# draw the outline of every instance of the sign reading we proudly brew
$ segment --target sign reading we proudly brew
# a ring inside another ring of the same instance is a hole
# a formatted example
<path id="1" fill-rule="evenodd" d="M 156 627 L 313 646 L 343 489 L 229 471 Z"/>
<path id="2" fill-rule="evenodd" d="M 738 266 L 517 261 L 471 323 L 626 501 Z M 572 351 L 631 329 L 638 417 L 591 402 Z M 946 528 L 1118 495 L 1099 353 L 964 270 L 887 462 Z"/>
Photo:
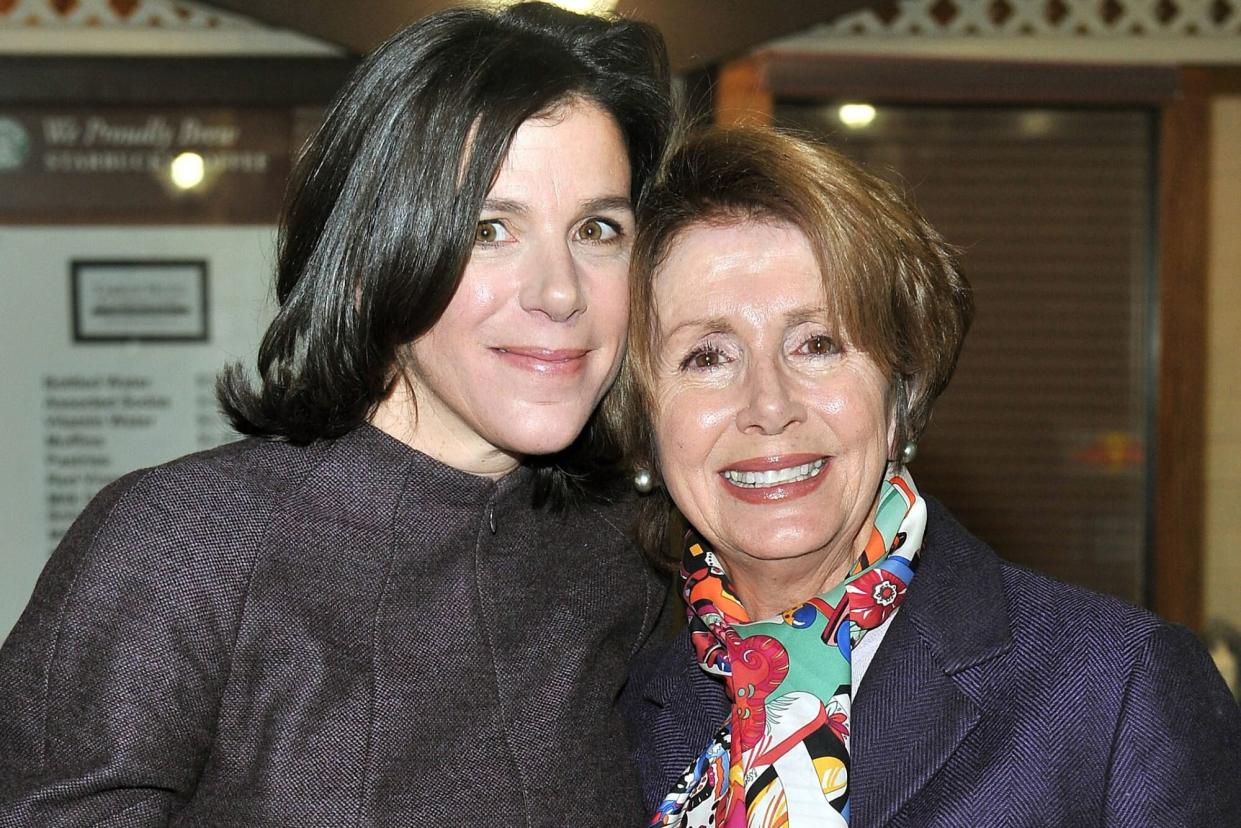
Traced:
<path id="1" fill-rule="evenodd" d="M 270 223 L 277 213 L 291 161 L 290 114 L 274 110 L 160 108 L 155 110 L 126 108 L 88 109 L 40 107 L 0 110 L 0 222 L 21 224 L 74 222 L 89 223 L 129 222 L 138 213 L 148 222 L 153 213 L 166 223 L 218 222 L 223 215 L 231 223 Z M 195 178 L 178 177 L 178 165 L 187 160 L 194 169 Z"/>

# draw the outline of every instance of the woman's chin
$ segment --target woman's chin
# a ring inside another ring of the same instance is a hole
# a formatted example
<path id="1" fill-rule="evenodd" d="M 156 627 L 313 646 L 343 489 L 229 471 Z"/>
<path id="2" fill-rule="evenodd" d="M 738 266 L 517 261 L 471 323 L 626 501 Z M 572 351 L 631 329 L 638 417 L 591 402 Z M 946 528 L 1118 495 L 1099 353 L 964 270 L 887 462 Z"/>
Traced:
<path id="1" fill-rule="evenodd" d="M 581 428 L 566 428 L 563 423 L 545 428 L 535 428 L 512 431 L 502 435 L 494 441 L 496 445 L 502 446 L 507 453 L 521 457 L 533 457 L 555 454 L 569 447 L 580 433 Z"/>
<path id="2" fill-rule="evenodd" d="M 718 550 L 727 565 L 732 559 L 743 565 L 750 566 L 787 561 L 798 561 L 809 564 L 818 559 L 825 559 L 832 555 L 831 549 L 823 540 L 794 535 L 779 538 L 757 539 Z"/>
<path id="3" fill-rule="evenodd" d="M 787 523 L 771 526 L 769 531 L 762 531 L 762 526 L 751 526 L 749 531 L 722 537 L 711 543 L 727 567 L 741 567 L 757 574 L 768 566 L 773 572 L 791 567 L 798 570 L 818 571 L 855 559 L 853 537 L 848 533 L 826 531 L 822 520 L 803 526 Z"/>

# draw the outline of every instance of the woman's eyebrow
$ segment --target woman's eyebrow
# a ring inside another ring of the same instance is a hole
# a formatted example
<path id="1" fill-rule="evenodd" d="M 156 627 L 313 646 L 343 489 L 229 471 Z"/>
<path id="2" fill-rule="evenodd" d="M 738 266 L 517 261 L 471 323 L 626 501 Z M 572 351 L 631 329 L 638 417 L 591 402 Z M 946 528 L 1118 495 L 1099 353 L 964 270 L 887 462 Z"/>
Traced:
<path id="1" fill-rule="evenodd" d="M 583 210 L 587 212 L 633 211 L 632 202 L 628 196 L 614 195 L 590 199 L 582 203 Z"/>
<path id="2" fill-rule="evenodd" d="M 506 213 L 515 214 L 524 214 L 528 212 L 528 208 L 526 204 L 519 201 L 507 199 L 498 199 L 486 198 L 482 205 L 482 210 L 486 212 Z"/>
<path id="3" fill-rule="evenodd" d="M 730 334 L 734 332 L 733 326 L 727 318 L 718 316 L 712 317 L 698 317 L 679 322 L 662 334 L 661 338 L 666 340 L 687 329 L 698 331 L 709 331 L 713 333 Z M 825 305 L 806 305 L 792 310 L 785 315 L 785 324 L 791 327 L 809 322 L 822 323 L 829 312 Z"/>
<path id="4" fill-rule="evenodd" d="M 724 317 L 700 317 L 681 322 L 663 334 L 665 340 L 677 334 L 686 329 L 701 330 L 707 330 L 713 333 L 729 334 L 733 332 L 733 328 L 730 322 Z"/>
<path id="5" fill-rule="evenodd" d="M 791 310 L 786 316 L 786 323 L 792 326 L 813 322 L 824 322 L 829 313 L 829 309 L 824 305 L 808 305 Z"/>
<path id="6" fill-rule="evenodd" d="M 586 212 L 607 212 L 616 211 L 633 212 L 632 202 L 627 196 L 619 195 L 611 195 L 589 199 L 581 202 L 581 211 Z M 504 213 L 523 215 L 529 212 L 530 208 L 525 202 L 509 199 L 486 198 L 482 205 L 482 210 L 486 212 Z"/>

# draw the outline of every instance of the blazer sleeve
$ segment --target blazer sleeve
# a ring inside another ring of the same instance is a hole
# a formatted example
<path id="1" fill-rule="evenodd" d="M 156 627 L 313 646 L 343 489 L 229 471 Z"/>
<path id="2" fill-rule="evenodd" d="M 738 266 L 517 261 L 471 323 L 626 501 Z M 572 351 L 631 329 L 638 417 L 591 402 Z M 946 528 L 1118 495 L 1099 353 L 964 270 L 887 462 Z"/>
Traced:
<path id="1" fill-rule="evenodd" d="M 1109 767 L 1106 826 L 1170 826 L 1241 825 L 1241 776 L 1241 712 L 1202 645 L 1188 629 L 1165 623 L 1153 633 L 1130 678 L 1123 700 Z"/>
<path id="2" fill-rule="evenodd" d="M 65 825 L 161 826 L 191 796 L 210 750 L 239 600 L 224 586 L 237 579 L 237 562 L 212 554 L 212 537 L 226 531 L 226 516 L 211 513 L 193 492 L 168 483 L 166 474 L 158 470 L 121 479 L 97 496 L 63 539 L 41 576 L 28 607 L 0 651 L 0 821 L 0 826 Z"/>

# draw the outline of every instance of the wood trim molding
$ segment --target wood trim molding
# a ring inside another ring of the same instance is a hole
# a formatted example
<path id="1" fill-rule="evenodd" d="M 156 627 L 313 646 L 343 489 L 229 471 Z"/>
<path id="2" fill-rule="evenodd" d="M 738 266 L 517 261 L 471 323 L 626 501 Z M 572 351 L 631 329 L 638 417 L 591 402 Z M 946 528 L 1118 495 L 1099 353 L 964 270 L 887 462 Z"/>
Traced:
<path id="1" fill-rule="evenodd" d="M 766 52 L 751 59 L 761 64 L 764 88 L 776 98 L 860 98 L 873 101 L 950 104 L 961 103 L 1103 104 L 1108 105 L 1158 104 L 1176 97 L 1178 77 L 1175 67 L 1152 65 L 1119 65 L 961 59 L 901 58 L 781 52 Z"/>
<path id="2" fill-rule="evenodd" d="M 1232 96 L 1241 95 L 1241 66 L 1206 66 L 1202 67 L 1192 67 L 1205 75 L 1210 95 L 1227 95 Z"/>
<path id="3" fill-rule="evenodd" d="M 1205 515 L 1207 257 L 1209 249 L 1210 70 L 1188 67 L 1180 71 L 1180 95 L 1161 109 L 1158 166 L 1159 195 L 1158 208 L 1158 339 L 1155 425 L 1152 551 L 1149 570 L 1149 594 L 1152 609 L 1170 620 L 1198 629 L 1202 621 L 1203 567 Z"/>
<path id="4" fill-rule="evenodd" d="M 192 58 L 46 57 L 17 56 L 0 58 L 0 104 L 9 106 L 36 105 L 71 106 L 177 104 L 189 106 L 210 105 L 283 105 L 322 104 L 332 100 L 358 62 L 352 58 L 261 57 L 257 58 L 198 57 Z"/>
<path id="5" fill-rule="evenodd" d="M 723 64 L 718 71 L 713 104 L 715 124 L 722 126 L 730 126 L 742 124 L 759 125 L 771 125 L 774 119 L 775 95 L 768 83 L 765 68 L 766 58 L 758 56 L 739 59 Z"/>

